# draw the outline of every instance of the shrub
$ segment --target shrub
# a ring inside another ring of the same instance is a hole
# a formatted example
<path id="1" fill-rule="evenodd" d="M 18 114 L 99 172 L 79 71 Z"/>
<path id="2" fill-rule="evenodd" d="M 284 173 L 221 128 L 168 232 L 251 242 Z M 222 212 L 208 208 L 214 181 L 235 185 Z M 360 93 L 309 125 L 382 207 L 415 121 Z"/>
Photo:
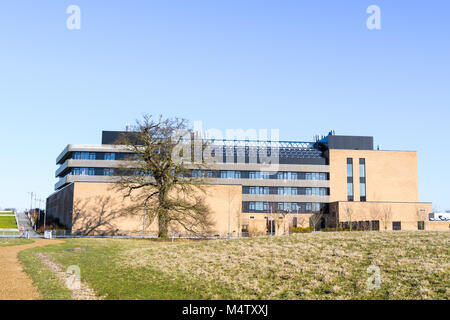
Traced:
<path id="1" fill-rule="evenodd" d="M 291 230 L 292 233 L 309 233 L 315 230 L 314 229 L 313 227 L 292 227 Z"/>

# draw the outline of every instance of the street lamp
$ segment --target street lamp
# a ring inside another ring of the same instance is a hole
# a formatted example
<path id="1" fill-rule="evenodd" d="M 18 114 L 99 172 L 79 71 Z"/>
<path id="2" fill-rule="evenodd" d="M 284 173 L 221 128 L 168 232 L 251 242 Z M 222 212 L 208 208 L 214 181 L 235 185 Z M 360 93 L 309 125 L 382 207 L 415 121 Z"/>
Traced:
<path id="1" fill-rule="evenodd" d="M 29 192 L 27 193 L 31 195 L 30 208 L 29 216 L 30 216 L 32 208 L 33 202 L 33 197 L 34 193 L 33 192 Z"/>
<path id="2" fill-rule="evenodd" d="M 44 209 L 44 233 L 46 229 L 46 212 Z M 40 199 L 39 200 L 39 216 L 40 214 L 41 208 L 41 204 L 43 204 L 44 200 Z"/>
<path id="3" fill-rule="evenodd" d="M 270 206 L 270 227 L 271 235 L 273 235 L 273 227 L 272 212 L 272 206 Z"/>

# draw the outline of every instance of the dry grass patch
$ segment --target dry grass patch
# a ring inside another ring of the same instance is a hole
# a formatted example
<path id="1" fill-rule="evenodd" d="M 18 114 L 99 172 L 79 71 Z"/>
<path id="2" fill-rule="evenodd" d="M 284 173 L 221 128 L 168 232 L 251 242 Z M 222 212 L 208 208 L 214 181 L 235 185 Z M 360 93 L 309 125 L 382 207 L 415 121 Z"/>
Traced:
<path id="1" fill-rule="evenodd" d="M 127 250 L 116 259 L 117 264 L 141 272 L 146 269 L 152 269 L 172 279 L 192 283 L 199 289 L 210 294 L 209 298 L 244 299 L 432 299 L 449 299 L 449 233 L 425 232 L 340 232 L 335 233 L 301 234 L 282 237 L 263 237 L 251 239 L 209 241 L 193 243 L 157 243 Z M 367 290 L 366 280 L 371 275 L 366 272 L 370 264 L 381 268 L 381 289 Z"/>

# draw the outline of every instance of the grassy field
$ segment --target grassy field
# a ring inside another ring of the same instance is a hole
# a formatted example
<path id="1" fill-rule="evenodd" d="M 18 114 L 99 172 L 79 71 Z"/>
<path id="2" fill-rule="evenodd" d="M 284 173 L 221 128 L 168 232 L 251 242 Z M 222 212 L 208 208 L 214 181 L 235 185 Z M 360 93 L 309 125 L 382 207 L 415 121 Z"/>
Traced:
<path id="1" fill-rule="evenodd" d="M 13 229 L 17 228 L 17 225 L 16 220 L 14 216 L 0 216 L 0 229 Z"/>
<path id="2" fill-rule="evenodd" d="M 34 241 L 30 239 L 12 238 L 0 238 L 0 247 L 7 246 L 19 245 L 31 243 Z"/>
<path id="3" fill-rule="evenodd" d="M 264 237 L 234 240 L 162 242 L 146 240 L 98 239 L 71 239 L 60 245 L 29 249 L 20 253 L 20 258 L 45 298 L 67 298 L 67 293 L 59 282 L 51 278 L 43 265 L 38 263 L 33 253 L 44 251 L 65 267 L 76 265 L 80 266 L 82 279 L 92 287 L 97 293 L 110 299 L 450 299 L 450 265 L 449 252 L 450 232 L 330 232 L 311 234 L 299 234 L 281 237 Z M 369 266 L 379 267 L 381 283 L 379 288 L 369 289 L 366 283 L 371 274 L 367 272 Z M 61 290 L 61 296 L 46 288 L 49 283 Z"/>

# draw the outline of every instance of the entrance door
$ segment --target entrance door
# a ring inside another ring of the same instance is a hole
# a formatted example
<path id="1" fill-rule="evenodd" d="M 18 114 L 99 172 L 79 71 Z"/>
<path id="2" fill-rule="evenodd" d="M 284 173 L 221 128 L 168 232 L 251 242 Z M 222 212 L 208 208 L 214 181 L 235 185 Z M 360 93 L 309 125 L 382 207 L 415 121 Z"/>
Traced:
<path id="1" fill-rule="evenodd" d="M 268 222 L 266 223 L 267 229 L 267 234 L 272 235 L 276 234 L 275 233 L 275 222 L 276 221 L 267 219 L 266 221 Z"/>

